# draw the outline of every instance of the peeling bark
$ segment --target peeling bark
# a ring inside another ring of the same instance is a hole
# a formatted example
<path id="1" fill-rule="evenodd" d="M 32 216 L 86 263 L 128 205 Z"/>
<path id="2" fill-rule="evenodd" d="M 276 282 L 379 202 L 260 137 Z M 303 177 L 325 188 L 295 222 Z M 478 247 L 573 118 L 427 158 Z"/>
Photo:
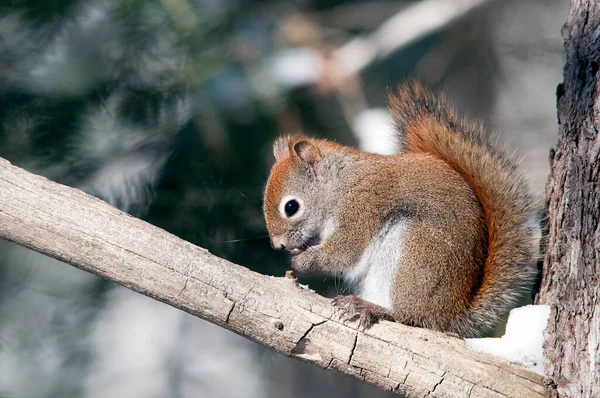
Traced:
<path id="1" fill-rule="evenodd" d="M 365 332 L 357 330 L 356 323 L 341 322 L 328 299 L 299 287 L 295 279 L 264 276 L 212 255 L 207 251 L 125 213 L 76 189 L 70 188 L 29 173 L 0 158 L 0 238 L 22 245 L 108 279 L 226 328 L 289 356 L 298 358 L 325 369 L 333 369 L 384 389 L 402 393 L 409 397 L 435 396 L 440 397 L 542 397 L 548 394 L 541 376 L 497 358 L 469 350 L 463 341 L 438 332 L 387 322 L 374 325 Z"/>
<path id="2" fill-rule="evenodd" d="M 555 384 L 556 390 L 551 393 L 558 397 L 600 397 L 600 312 L 597 305 L 600 298 L 600 137 L 600 87 L 598 83 L 600 59 L 600 4 L 595 0 L 572 0 L 570 12 L 562 31 L 566 56 L 563 82 L 557 89 L 559 132 L 559 142 L 550 155 L 551 172 L 546 189 L 547 211 L 545 230 L 546 236 L 543 243 L 544 263 L 541 285 L 536 302 L 551 305 L 545 350 L 548 360 L 546 371 Z"/>

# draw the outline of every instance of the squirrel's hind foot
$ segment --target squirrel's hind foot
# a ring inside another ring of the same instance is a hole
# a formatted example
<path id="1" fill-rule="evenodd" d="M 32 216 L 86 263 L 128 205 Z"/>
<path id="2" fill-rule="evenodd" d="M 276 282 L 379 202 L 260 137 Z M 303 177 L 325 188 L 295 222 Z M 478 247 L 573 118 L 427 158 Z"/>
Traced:
<path id="1" fill-rule="evenodd" d="M 359 320 L 359 326 L 363 331 L 381 320 L 395 321 L 394 317 L 383 307 L 363 300 L 355 296 L 349 295 L 345 296 L 336 296 L 332 301 L 332 305 L 340 312 L 340 320 L 345 321 Z"/>

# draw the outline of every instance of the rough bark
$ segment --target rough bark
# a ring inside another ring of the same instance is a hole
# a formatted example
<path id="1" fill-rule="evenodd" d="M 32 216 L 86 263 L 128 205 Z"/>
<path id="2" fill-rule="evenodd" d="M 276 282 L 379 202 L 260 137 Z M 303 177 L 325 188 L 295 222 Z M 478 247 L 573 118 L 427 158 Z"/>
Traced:
<path id="1" fill-rule="evenodd" d="M 552 395 L 563 397 L 600 397 L 600 311 L 597 305 L 600 298 L 600 232 L 599 228 L 600 206 L 600 88 L 598 84 L 600 59 L 600 4 L 595 0 L 572 0 L 570 11 L 562 32 L 566 54 L 563 83 L 558 86 L 557 94 L 558 100 L 559 140 L 555 150 L 551 150 L 551 172 L 546 191 L 547 205 L 545 253 L 542 279 L 537 302 L 551 305 L 552 310 L 548 327 L 545 350 L 548 357 L 547 372 L 557 386 Z"/>
<path id="2" fill-rule="evenodd" d="M 0 238 L 22 245 L 113 281 L 238 333 L 286 355 L 301 359 L 326 369 L 333 369 L 385 389 L 396 391 L 410 397 L 432 396 L 447 397 L 463 396 L 478 397 L 539 397 L 548 394 L 542 377 L 524 369 L 488 355 L 470 351 L 461 340 L 437 332 L 386 322 L 375 325 L 365 332 L 358 331 L 355 324 L 341 322 L 327 299 L 299 287 L 294 279 L 263 276 L 215 256 L 158 228 L 126 214 L 111 206 L 76 189 L 70 188 L 29 173 L 0 158 Z"/>

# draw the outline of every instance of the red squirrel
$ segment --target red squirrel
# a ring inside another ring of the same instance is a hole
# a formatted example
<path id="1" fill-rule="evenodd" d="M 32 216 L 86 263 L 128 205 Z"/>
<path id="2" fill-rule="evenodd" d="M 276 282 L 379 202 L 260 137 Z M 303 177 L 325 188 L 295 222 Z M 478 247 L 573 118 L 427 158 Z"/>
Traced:
<path id="1" fill-rule="evenodd" d="M 276 160 L 265 188 L 264 212 L 272 247 L 291 252 L 293 268 L 303 272 L 318 271 L 340 276 L 346 280 L 355 296 L 338 296 L 332 301 L 344 318 L 360 318 L 360 326 L 367 327 L 381 318 L 457 334 L 464 337 L 480 335 L 492 327 L 520 294 L 531 288 L 536 275 L 537 246 L 532 224 L 536 211 L 527 183 L 518 170 L 516 159 L 490 139 L 480 125 L 459 118 L 441 95 L 437 97 L 415 82 L 403 85 L 390 100 L 390 109 L 401 146 L 399 153 L 391 156 L 372 154 L 324 140 L 295 135 L 278 138 L 273 149 Z"/>

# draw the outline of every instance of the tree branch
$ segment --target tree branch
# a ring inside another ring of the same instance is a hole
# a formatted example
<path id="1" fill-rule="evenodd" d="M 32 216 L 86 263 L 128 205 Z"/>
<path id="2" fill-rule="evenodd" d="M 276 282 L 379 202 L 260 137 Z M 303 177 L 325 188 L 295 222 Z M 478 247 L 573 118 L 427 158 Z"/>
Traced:
<path id="1" fill-rule="evenodd" d="M 344 74 L 354 74 L 359 72 L 374 61 L 387 56 L 393 52 L 419 39 L 440 29 L 466 14 L 477 7 L 490 0 L 427 0 L 416 3 L 400 11 L 384 22 L 373 32 L 365 36 L 360 36 L 349 41 L 335 51 L 333 57 Z"/>
<path id="2" fill-rule="evenodd" d="M 121 211 L 79 190 L 67 187 L 29 173 L 0 158 L 0 238 L 22 245 L 113 281 L 238 333 L 288 356 L 296 357 L 326 369 L 333 369 L 382 388 L 402 393 L 409 397 L 433 396 L 508 397 L 539 397 L 548 395 L 542 377 L 505 361 L 467 349 L 463 341 L 437 332 L 386 322 L 375 325 L 365 332 L 357 331 L 355 323 L 341 323 L 327 299 L 309 291 L 299 288 L 295 280 L 264 276 L 212 255 L 207 251 Z"/>

